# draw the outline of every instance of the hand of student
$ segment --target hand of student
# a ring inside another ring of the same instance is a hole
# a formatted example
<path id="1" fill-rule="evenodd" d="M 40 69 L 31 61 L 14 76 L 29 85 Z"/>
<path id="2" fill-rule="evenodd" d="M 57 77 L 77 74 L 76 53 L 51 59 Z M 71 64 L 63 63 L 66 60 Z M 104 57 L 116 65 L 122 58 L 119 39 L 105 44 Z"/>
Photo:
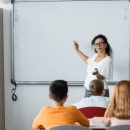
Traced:
<path id="1" fill-rule="evenodd" d="M 78 126 L 82 125 L 78 122 L 74 122 L 74 125 Z"/>
<path id="2" fill-rule="evenodd" d="M 111 122 L 111 119 L 109 118 L 105 118 L 104 117 L 103 122 L 105 125 L 105 126 L 109 127 L 107 126 L 110 126 Z"/>
<path id="3" fill-rule="evenodd" d="M 75 50 L 78 51 L 79 51 L 79 45 L 77 41 L 73 40 L 73 45 Z"/>

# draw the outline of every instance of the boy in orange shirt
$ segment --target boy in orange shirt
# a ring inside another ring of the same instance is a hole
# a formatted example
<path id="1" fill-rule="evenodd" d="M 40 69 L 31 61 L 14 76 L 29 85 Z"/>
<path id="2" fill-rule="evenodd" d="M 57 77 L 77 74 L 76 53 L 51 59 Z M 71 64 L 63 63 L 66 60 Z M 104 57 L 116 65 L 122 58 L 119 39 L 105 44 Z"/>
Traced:
<path id="1" fill-rule="evenodd" d="M 62 80 L 55 80 L 50 84 L 49 91 L 49 97 L 52 102 L 53 106 L 51 107 L 45 107 L 41 109 L 39 113 L 36 117 L 34 121 L 32 126 L 34 130 L 37 130 L 39 128 L 45 128 L 46 130 L 50 130 L 51 127 L 59 126 L 64 125 L 70 125 L 79 124 L 88 127 L 89 125 L 89 120 L 74 106 L 65 106 L 63 105 L 67 99 L 68 87 L 68 85 L 66 81 Z"/>

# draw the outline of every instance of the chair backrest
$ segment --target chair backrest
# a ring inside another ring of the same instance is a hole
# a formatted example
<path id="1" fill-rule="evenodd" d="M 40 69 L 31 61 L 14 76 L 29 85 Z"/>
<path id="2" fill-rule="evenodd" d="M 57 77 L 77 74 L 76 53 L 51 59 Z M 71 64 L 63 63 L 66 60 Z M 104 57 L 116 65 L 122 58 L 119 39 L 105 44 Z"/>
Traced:
<path id="1" fill-rule="evenodd" d="M 80 108 L 79 110 L 88 118 L 99 117 L 103 117 L 106 110 L 106 108 L 101 107 L 97 107 L 93 106 L 95 107 L 88 107 Z M 92 129 L 95 130 L 104 130 L 106 129 L 94 128 L 96 129 Z"/>
<path id="2" fill-rule="evenodd" d="M 106 110 L 106 108 L 98 107 L 86 107 L 78 109 L 88 118 L 99 117 L 103 117 Z"/>
<path id="3" fill-rule="evenodd" d="M 51 128 L 50 130 L 91 130 L 89 128 L 81 126 L 71 125 L 65 125 L 63 126 L 59 126 Z"/>
<path id="4" fill-rule="evenodd" d="M 130 125 L 117 125 L 119 126 L 115 126 L 107 128 L 107 130 L 130 130 Z"/>

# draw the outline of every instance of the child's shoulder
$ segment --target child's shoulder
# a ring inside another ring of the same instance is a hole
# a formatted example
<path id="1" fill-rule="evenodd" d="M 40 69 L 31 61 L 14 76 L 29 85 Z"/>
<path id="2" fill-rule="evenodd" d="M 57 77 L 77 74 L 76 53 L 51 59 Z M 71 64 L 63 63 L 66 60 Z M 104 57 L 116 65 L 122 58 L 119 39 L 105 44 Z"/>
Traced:
<path id="1" fill-rule="evenodd" d="M 77 110 L 76 106 L 72 105 L 68 106 L 65 106 L 69 109 L 74 109 L 72 110 L 76 109 Z"/>
<path id="2" fill-rule="evenodd" d="M 44 111 L 48 109 L 49 108 L 51 108 L 49 106 L 45 106 L 41 108 L 41 111 Z"/>
<path id="3" fill-rule="evenodd" d="M 70 109 L 74 110 L 77 109 L 76 106 L 70 105 L 69 106 L 59 107 L 57 108 L 60 109 Z M 52 109 L 52 110 L 56 108 L 56 107 L 45 106 L 40 110 L 44 111 Z"/>

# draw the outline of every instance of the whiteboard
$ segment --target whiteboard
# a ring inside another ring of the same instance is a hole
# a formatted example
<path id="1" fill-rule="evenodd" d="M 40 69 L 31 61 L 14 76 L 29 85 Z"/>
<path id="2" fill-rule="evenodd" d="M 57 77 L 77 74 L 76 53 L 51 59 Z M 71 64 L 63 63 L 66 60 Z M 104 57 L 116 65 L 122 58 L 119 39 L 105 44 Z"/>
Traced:
<path id="1" fill-rule="evenodd" d="M 13 63 L 12 64 L 13 68 L 12 79 L 18 82 L 48 82 L 52 81 L 56 79 L 63 79 L 75 83 L 84 81 L 86 76 L 86 71 L 87 65 L 79 57 L 74 50 L 72 44 L 73 40 L 77 40 L 79 43 L 81 49 L 86 55 L 91 56 L 94 52 L 91 47 L 91 41 L 94 36 L 100 34 L 106 35 L 111 46 L 113 50 L 113 64 L 114 68 L 113 77 L 113 81 L 118 81 L 124 79 L 129 79 L 129 71 L 130 66 L 129 61 L 129 45 L 130 41 L 129 24 L 129 1 L 65 1 L 49 2 L 14 2 L 13 13 L 13 40 L 12 49 L 13 53 L 12 58 Z"/>

